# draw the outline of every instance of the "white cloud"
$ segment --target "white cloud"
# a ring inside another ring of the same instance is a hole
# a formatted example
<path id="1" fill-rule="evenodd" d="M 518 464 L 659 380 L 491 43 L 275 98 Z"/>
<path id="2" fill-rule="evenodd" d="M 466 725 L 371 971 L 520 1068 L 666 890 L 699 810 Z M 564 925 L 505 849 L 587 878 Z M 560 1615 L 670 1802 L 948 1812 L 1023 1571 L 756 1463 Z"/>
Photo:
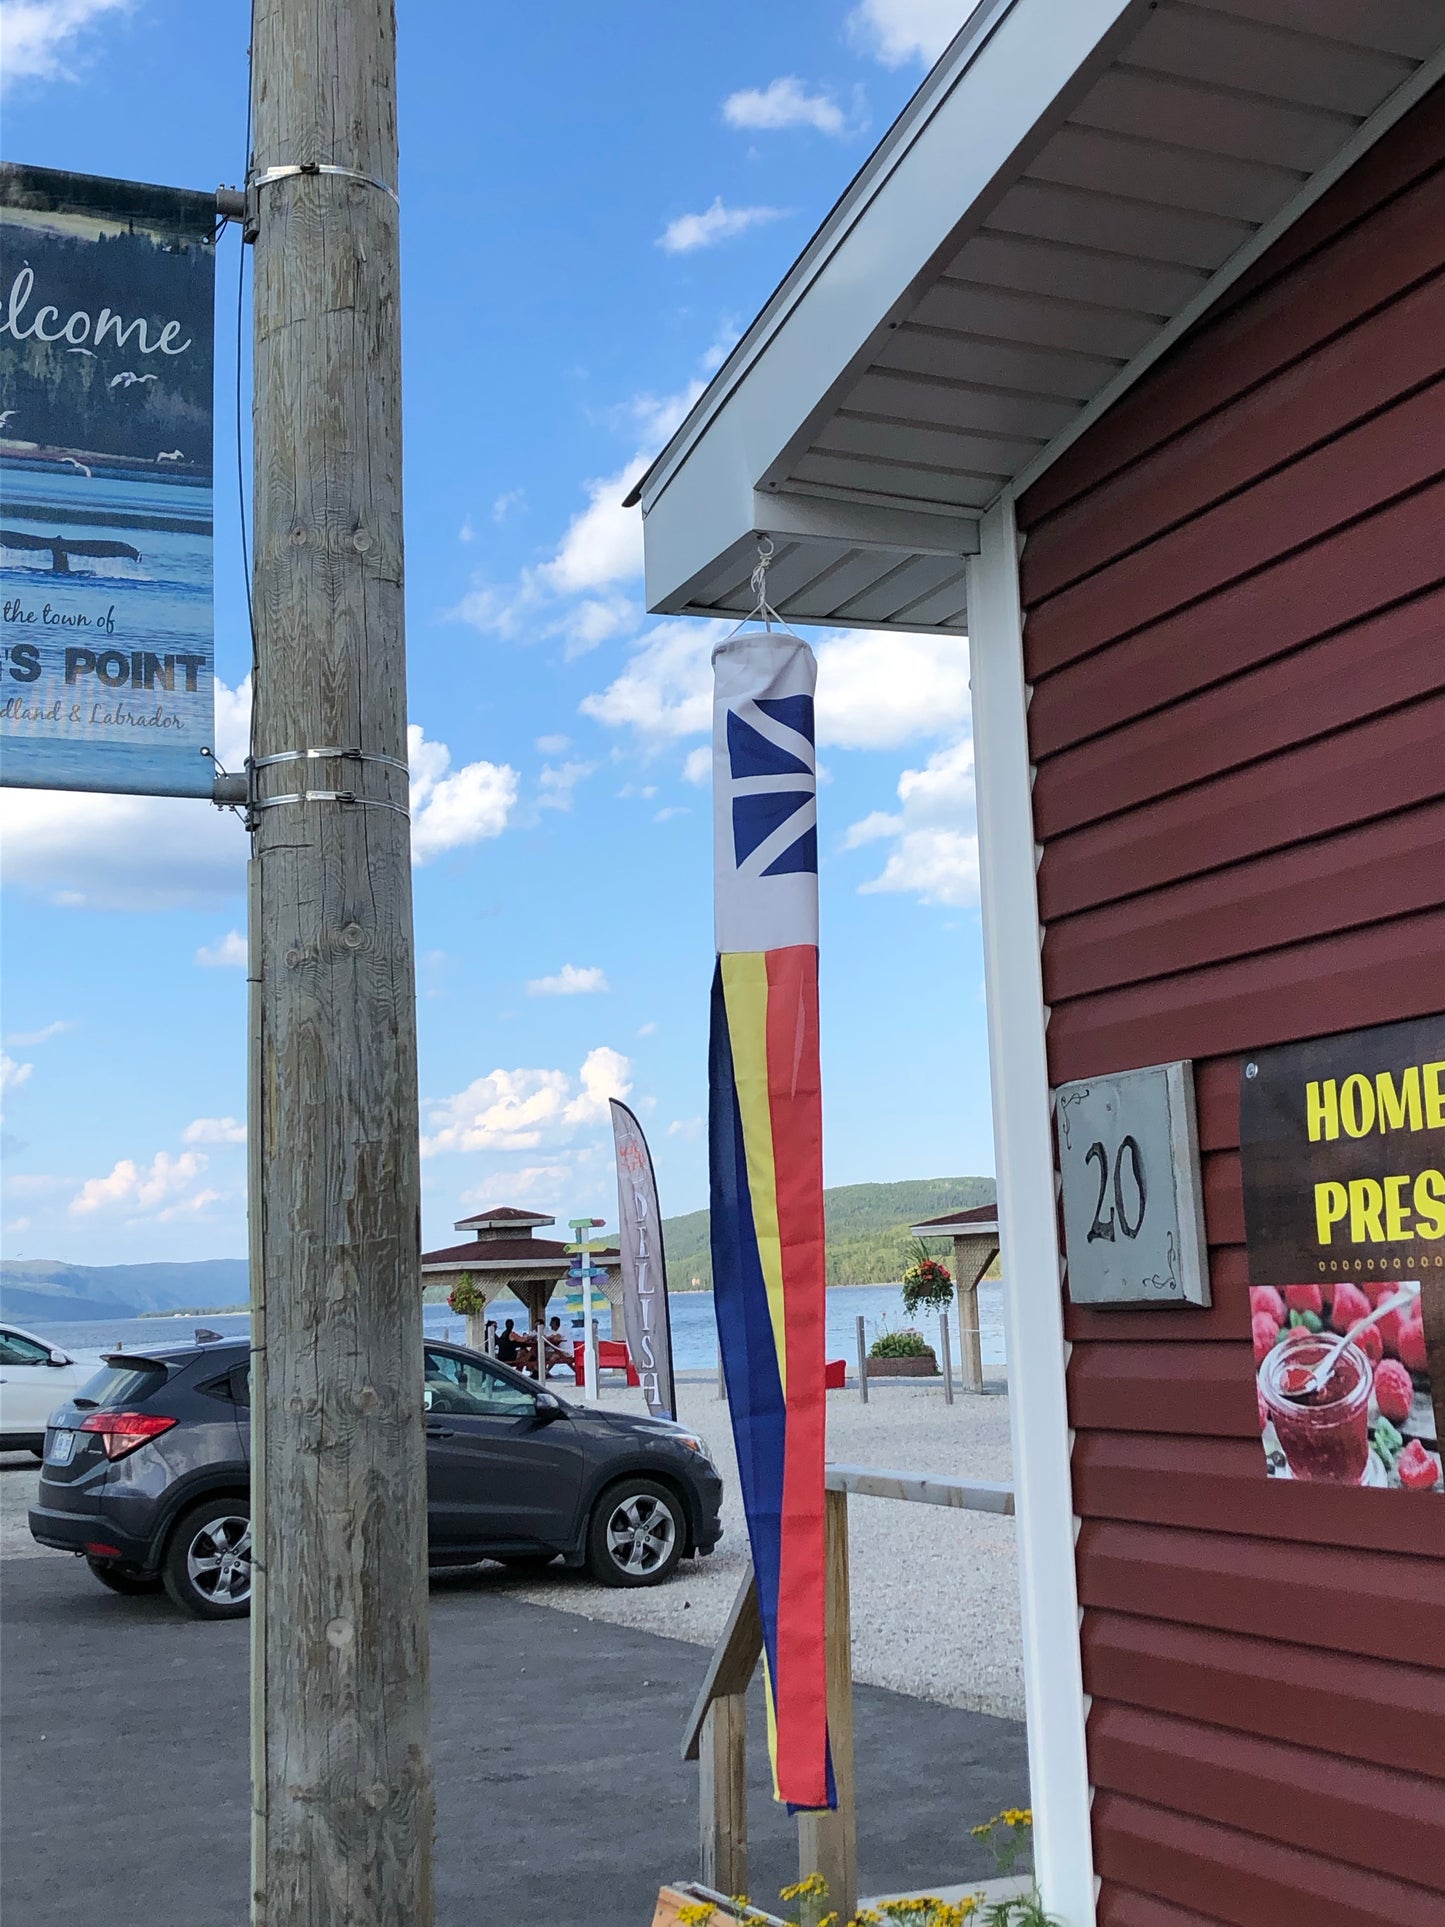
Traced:
<path id="1" fill-rule="evenodd" d="M 848 129 L 847 117 L 836 101 L 825 91 L 809 93 L 797 76 L 787 75 L 773 80 L 765 89 L 744 89 L 731 94 L 723 103 L 723 118 L 727 124 L 737 129 L 767 131 L 807 126 L 834 138 L 843 135 Z"/>
<path id="2" fill-rule="evenodd" d="M 855 43 L 886 66 L 894 69 L 915 60 L 933 64 L 974 10 L 975 0 L 861 0 L 848 18 L 849 33 Z"/>
<path id="3" fill-rule="evenodd" d="M 4 1040 L 7 1045 L 22 1049 L 37 1047 L 76 1027 L 75 1020 L 56 1020 L 37 1031 L 26 1033 L 9 1033 Z"/>
<path id="4" fill-rule="evenodd" d="M 636 1034 L 639 1038 L 644 1038 L 656 1033 L 658 1027 L 656 1021 L 649 1021 L 638 1027 Z"/>
<path id="5" fill-rule="evenodd" d="M 64 907 L 153 911 L 179 907 L 215 907 L 236 896 L 243 887 L 248 840 L 235 816 L 198 799 L 97 795 L 78 792 L 0 789 L 0 834 L 6 883 L 27 888 Z M 498 835 L 506 826 L 517 797 L 518 775 L 512 767 L 479 760 L 452 771 L 448 746 L 428 741 L 419 725 L 409 728 L 413 859 L 423 864 L 439 853 Z M 236 771 L 244 765 L 249 737 L 250 677 L 234 689 L 216 680 L 216 751 L 223 766 Z M 207 958 L 198 953 L 197 962 L 245 962 L 229 955 Z"/>
<path id="6" fill-rule="evenodd" d="M 128 9 L 130 0 L 7 0 L 0 12 L 0 86 L 7 90 L 18 80 L 74 80 L 75 72 L 67 63 L 77 50 L 76 43 L 101 16 Z"/>
<path id="7" fill-rule="evenodd" d="M 683 779 L 689 783 L 700 786 L 707 784 L 711 780 L 713 756 L 711 745 L 702 745 L 690 751 L 684 762 L 682 772 Z"/>
<path id="8" fill-rule="evenodd" d="M 666 822 L 678 816 L 691 813 L 689 806 L 669 805 L 655 812 L 652 820 L 659 824 Z"/>
<path id="9" fill-rule="evenodd" d="M 513 767 L 479 760 L 450 772 L 451 756 L 446 744 L 427 741 L 420 725 L 408 727 L 408 759 L 411 771 L 411 835 L 413 862 L 420 865 L 440 854 L 502 834 L 517 800 L 519 775 Z"/>
<path id="10" fill-rule="evenodd" d="M 503 1201 L 512 1205 L 534 1202 L 540 1197 L 551 1199 L 567 1188 L 573 1177 L 572 1165 L 564 1163 L 546 1163 L 499 1171 L 461 1193 L 460 1202 L 485 1211 Z"/>
<path id="11" fill-rule="evenodd" d="M 575 788 L 595 771 L 595 765 L 588 762 L 572 760 L 559 765 L 545 765 L 540 773 L 538 803 L 539 807 L 563 811 L 571 811 Z"/>
<path id="12" fill-rule="evenodd" d="M 817 727 L 819 746 L 873 749 L 897 747 L 909 741 L 952 733 L 969 715 L 967 645 L 953 638 L 861 630 L 822 636 L 814 645 L 818 660 Z M 651 631 L 610 686 L 583 699 L 583 712 L 612 727 L 628 727 L 645 737 L 664 740 L 700 733 L 710 728 L 712 697 L 711 649 L 725 624 L 673 622 Z M 708 777 L 710 753 L 704 746 L 691 753 L 683 769 L 687 780 L 703 784 Z"/>
<path id="13" fill-rule="evenodd" d="M 675 738 L 698 733 L 710 728 L 712 698 L 711 647 L 729 625 L 719 622 L 672 621 L 649 631 L 621 673 L 606 689 L 583 698 L 581 711 L 608 726 L 631 728 L 647 738 Z"/>
<path id="14" fill-rule="evenodd" d="M 969 664 L 966 644 L 955 638 L 857 630 L 818 642 L 817 726 L 819 746 L 873 749 L 896 747 L 913 740 L 952 733 L 969 715 Z"/>
<path id="15" fill-rule="evenodd" d="M 471 544 L 475 538 L 475 532 L 471 517 L 469 513 L 464 516 L 463 521 L 458 531 L 458 540 L 463 544 Z"/>
<path id="16" fill-rule="evenodd" d="M 246 938 L 240 932 L 233 929 L 212 944 L 199 947 L 196 951 L 194 960 L 197 965 L 204 967 L 246 967 L 248 960 L 248 947 Z"/>
<path id="17" fill-rule="evenodd" d="M 665 252 L 675 254 L 686 253 L 710 247 L 741 234 L 757 226 L 770 223 L 784 217 L 788 210 L 764 205 L 728 208 L 719 195 L 704 212 L 681 215 L 669 222 L 656 242 Z"/>
<path id="18" fill-rule="evenodd" d="M 181 1133 L 181 1141 L 187 1145 L 208 1144 L 242 1145 L 246 1142 L 246 1126 L 242 1121 L 230 1116 L 216 1118 L 199 1118 L 192 1121 Z"/>
<path id="19" fill-rule="evenodd" d="M 571 746 L 571 740 L 567 735 L 554 733 L 541 736 L 535 739 L 535 747 L 542 754 L 549 757 L 563 755 Z"/>
<path id="20" fill-rule="evenodd" d="M 176 1158 L 161 1150 L 147 1167 L 138 1165 L 132 1158 L 118 1161 L 107 1176 L 87 1179 L 67 1207 L 71 1216 L 84 1216 L 100 1210 L 118 1207 L 149 1212 L 181 1198 L 208 1168 L 208 1158 L 200 1152 L 186 1151 Z M 191 1194 L 179 1208 L 194 1211 L 215 1200 L 220 1194 L 211 1190 Z M 178 1208 L 172 1203 L 165 1217 Z"/>
<path id="21" fill-rule="evenodd" d="M 33 1063 L 20 1063 L 5 1052 L 0 1052 L 0 1092 L 11 1092 L 17 1090 L 29 1080 L 33 1073 L 34 1067 Z"/>
<path id="22" fill-rule="evenodd" d="M 609 1047 L 599 1047 L 588 1053 L 575 1080 L 560 1069 L 496 1069 L 448 1099 L 424 1100 L 425 1126 L 421 1141 L 422 1157 L 448 1151 L 498 1151 L 523 1150 L 564 1141 L 580 1128 L 606 1119 L 609 1097 L 625 1098 L 631 1088 L 629 1060 Z"/>
<path id="23" fill-rule="evenodd" d="M 966 735 L 930 757 L 923 769 L 904 770 L 897 787 L 901 808 L 896 812 L 874 812 L 851 826 L 843 841 L 851 850 L 881 841 L 892 845 L 881 873 L 859 887 L 863 893 L 900 892 L 915 894 L 925 903 L 963 907 L 977 904 L 979 884 L 972 738 Z"/>
<path id="24" fill-rule="evenodd" d="M 700 1136 L 705 1120 L 701 1115 L 688 1118 L 674 1120 L 668 1124 L 667 1133 L 669 1137 L 676 1137 L 691 1141 Z"/>
<path id="25" fill-rule="evenodd" d="M 567 996 L 608 992 L 610 986 L 603 970 L 595 966 L 580 967 L 567 963 L 556 974 L 527 981 L 527 994 L 533 996 Z"/>
<path id="26" fill-rule="evenodd" d="M 618 585 L 639 577 L 644 569 L 641 510 L 622 507 L 626 496 L 701 394 L 705 383 L 699 376 L 669 395 L 638 394 L 619 413 L 639 435 L 639 446 L 620 470 L 583 482 L 587 505 L 572 516 L 551 558 L 524 570 L 509 588 L 479 580 L 447 614 L 481 631 L 509 639 L 564 637 L 566 657 L 575 658 L 637 622 L 639 605 L 619 592 Z M 724 357 L 730 344 L 719 341 L 707 351 L 702 364 L 709 373 Z M 574 598 L 590 598 L 570 608 L 563 606 Z"/>
<path id="27" fill-rule="evenodd" d="M 526 498 L 525 490 L 521 488 L 513 488 L 498 495 L 493 502 L 491 512 L 493 521 L 500 524 L 507 520 L 512 511 L 524 505 Z"/>

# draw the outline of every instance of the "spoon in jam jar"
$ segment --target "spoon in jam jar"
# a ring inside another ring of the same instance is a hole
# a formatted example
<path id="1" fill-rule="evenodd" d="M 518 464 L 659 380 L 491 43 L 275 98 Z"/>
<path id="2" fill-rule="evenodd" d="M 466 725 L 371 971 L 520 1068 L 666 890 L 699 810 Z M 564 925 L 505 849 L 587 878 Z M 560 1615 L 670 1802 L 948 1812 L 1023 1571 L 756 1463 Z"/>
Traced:
<path id="1" fill-rule="evenodd" d="M 1327 1382 L 1340 1350 L 1366 1328 L 1375 1324 L 1391 1312 L 1401 1309 L 1410 1303 L 1416 1295 L 1417 1288 L 1408 1286 L 1386 1298 L 1382 1297 L 1368 1316 L 1357 1321 L 1343 1334 L 1322 1334 L 1331 1343 L 1318 1362 L 1290 1390 L 1290 1397 L 1303 1398 L 1320 1392 Z"/>

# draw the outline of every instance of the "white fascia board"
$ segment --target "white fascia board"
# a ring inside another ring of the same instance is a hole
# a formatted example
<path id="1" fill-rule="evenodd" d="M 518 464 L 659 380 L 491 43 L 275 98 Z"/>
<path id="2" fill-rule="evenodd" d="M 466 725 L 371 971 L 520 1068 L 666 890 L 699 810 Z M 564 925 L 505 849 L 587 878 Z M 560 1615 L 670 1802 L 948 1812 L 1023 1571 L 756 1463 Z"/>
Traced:
<path id="1" fill-rule="evenodd" d="M 660 514 L 646 525 L 646 583 L 648 608 L 655 613 L 683 613 L 693 608 L 694 596 L 703 581 L 733 566 L 743 576 L 753 566 L 755 538 L 766 533 L 776 543 L 841 542 L 858 549 L 873 549 L 904 555 L 970 556 L 980 547 L 977 517 L 949 510 L 930 512 L 791 491 L 764 492 L 741 488 L 732 494 L 731 514 L 725 514 L 722 505 L 696 515 Z"/>
<path id="2" fill-rule="evenodd" d="M 654 611 L 686 606 L 685 589 L 752 526 L 752 492 L 829 411 L 893 322 L 912 308 L 921 289 L 953 255 L 1115 52 L 1147 0 L 1006 0 L 978 10 L 640 485 L 647 539 L 647 600 Z"/>

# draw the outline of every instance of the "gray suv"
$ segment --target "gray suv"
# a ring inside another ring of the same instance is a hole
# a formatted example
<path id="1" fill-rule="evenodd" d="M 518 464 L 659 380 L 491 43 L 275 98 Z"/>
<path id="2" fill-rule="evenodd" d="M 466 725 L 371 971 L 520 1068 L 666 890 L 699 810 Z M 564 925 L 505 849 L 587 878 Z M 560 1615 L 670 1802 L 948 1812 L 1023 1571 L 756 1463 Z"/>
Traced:
<path id="1" fill-rule="evenodd" d="M 433 1568 L 497 1560 L 513 1567 L 586 1566 L 606 1586 L 651 1586 L 668 1578 L 682 1557 L 709 1554 L 720 1537 L 721 1480 L 702 1439 L 682 1425 L 567 1401 L 499 1362 L 454 1345 L 428 1342 L 424 1349 L 429 1555 Z M 37 1503 L 29 1512 L 31 1534 L 40 1544 L 76 1552 L 102 1584 L 122 1594 L 165 1589 L 176 1603 L 202 1618 L 235 1617 L 248 1611 L 251 1587 L 249 1356 L 244 1340 L 108 1355 L 101 1372 L 49 1417 Z"/>

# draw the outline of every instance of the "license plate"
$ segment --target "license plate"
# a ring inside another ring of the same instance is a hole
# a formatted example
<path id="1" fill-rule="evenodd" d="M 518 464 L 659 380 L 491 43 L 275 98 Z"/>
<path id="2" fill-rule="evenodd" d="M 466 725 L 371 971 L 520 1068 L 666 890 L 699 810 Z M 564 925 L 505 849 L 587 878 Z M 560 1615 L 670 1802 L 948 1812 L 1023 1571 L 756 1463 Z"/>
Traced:
<path id="1" fill-rule="evenodd" d="M 53 1432 L 46 1453 L 47 1463 L 58 1465 L 66 1465 L 72 1460 L 75 1447 L 76 1433 L 69 1430 L 58 1430 Z"/>

